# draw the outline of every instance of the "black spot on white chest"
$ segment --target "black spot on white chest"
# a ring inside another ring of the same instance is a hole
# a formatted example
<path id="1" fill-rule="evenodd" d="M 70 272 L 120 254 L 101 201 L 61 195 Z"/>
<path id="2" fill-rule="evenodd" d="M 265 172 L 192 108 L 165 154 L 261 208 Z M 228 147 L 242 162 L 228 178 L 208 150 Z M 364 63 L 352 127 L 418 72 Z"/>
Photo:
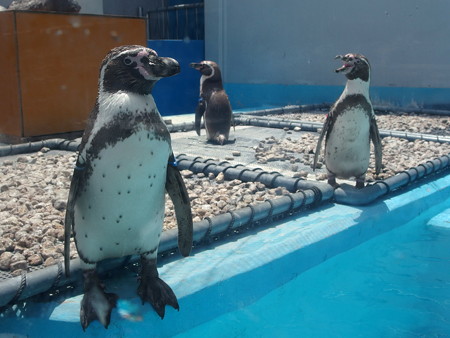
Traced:
<path id="1" fill-rule="evenodd" d="M 159 240 L 164 214 L 166 172 L 170 146 L 168 142 L 154 139 L 150 142 L 145 142 L 147 133 L 143 131 L 134 134 L 130 137 L 111 146 L 103 148 L 92 161 L 93 169 L 77 198 L 75 208 L 75 224 L 74 228 L 78 247 L 84 252 L 84 256 L 93 261 L 101 258 L 113 256 L 116 250 L 128 254 L 147 252 L 155 248 Z M 102 253 L 95 251 L 93 248 L 103 247 Z"/>
<path id="2" fill-rule="evenodd" d="M 150 188 L 154 185 L 153 181 L 157 178 L 161 180 L 165 177 L 165 172 L 170 151 L 170 146 L 168 141 L 157 137 L 153 134 L 143 130 L 113 144 L 105 146 L 89 158 L 90 168 L 90 172 L 86 180 L 86 187 L 92 184 L 96 185 L 113 186 L 123 187 L 117 190 L 117 195 L 128 194 L 129 196 L 131 190 L 143 189 L 143 185 Z"/>

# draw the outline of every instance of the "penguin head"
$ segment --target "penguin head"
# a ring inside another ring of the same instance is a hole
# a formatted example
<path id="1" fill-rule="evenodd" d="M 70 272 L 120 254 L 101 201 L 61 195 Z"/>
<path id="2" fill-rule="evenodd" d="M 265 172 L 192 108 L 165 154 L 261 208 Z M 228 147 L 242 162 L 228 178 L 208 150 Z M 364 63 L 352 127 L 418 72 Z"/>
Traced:
<path id="1" fill-rule="evenodd" d="M 103 60 L 100 70 L 99 87 L 99 91 L 110 92 L 126 91 L 144 95 L 150 94 L 154 85 L 159 79 L 174 75 L 180 72 L 180 67 L 177 61 L 171 58 L 165 57 L 159 57 L 155 51 L 149 48 L 137 45 L 129 45 L 115 48 L 110 51 Z"/>
<path id="2" fill-rule="evenodd" d="M 337 55 L 334 59 L 341 59 L 344 63 L 342 67 L 335 69 L 335 73 L 344 73 L 349 80 L 353 80 L 358 79 L 368 82 L 370 78 L 370 65 L 368 60 L 364 55 L 350 53 L 345 55 Z"/>
<path id="3" fill-rule="evenodd" d="M 221 81 L 221 74 L 219 66 L 215 62 L 211 61 L 204 60 L 199 63 L 191 63 L 190 66 L 191 67 L 197 70 L 206 78 L 213 81 L 215 80 L 217 81 Z"/>

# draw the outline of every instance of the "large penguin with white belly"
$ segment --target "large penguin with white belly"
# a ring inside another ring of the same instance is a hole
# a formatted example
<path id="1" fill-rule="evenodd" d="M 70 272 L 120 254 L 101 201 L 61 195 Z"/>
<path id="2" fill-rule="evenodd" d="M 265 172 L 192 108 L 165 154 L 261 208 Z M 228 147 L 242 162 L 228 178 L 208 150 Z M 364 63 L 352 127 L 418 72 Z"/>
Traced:
<path id="1" fill-rule="evenodd" d="M 117 295 L 106 292 L 95 270 L 97 263 L 105 259 L 133 255 L 141 255 L 140 283 L 137 291 L 143 302 L 148 301 L 163 319 L 166 305 L 179 309 L 177 299 L 170 287 L 158 277 L 156 262 L 158 247 L 163 224 L 166 190 L 174 203 L 178 225 L 178 240 L 180 252 L 184 256 L 189 255 L 192 245 L 192 218 L 189 197 L 172 153 L 170 135 L 158 111 L 151 93 L 154 85 L 159 79 L 177 74 L 180 70 L 178 62 L 170 58 L 159 57 L 152 49 L 136 45 L 113 48 L 103 60 L 100 70 L 98 96 L 81 141 L 79 153 L 70 188 L 65 221 L 65 274 L 69 274 L 69 254 L 71 229 L 73 233 L 84 276 L 84 296 L 81 303 L 80 319 L 83 330 L 94 320 L 98 320 L 107 328 L 109 324 L 112 308 L 116 305 Z"/>
<path id="2" fill-rule="evenodd" d="M 367 58 L 359 54 L 348 54 L 335 56 L 344 62 L 343 66 L 335 70 L 336 73 L 344 73 L 347 78 L 345 89 L 328 114 L 319 137 L 315 153 L 313 168 L 315 169 L 320 151 L 323 138 L 325 137 L 325 163 L 328 174 L 328 181 L 333 187 L 337 187 L 336 178 L 346 178 L 356 177 L 356 188 L 363 188 L 365 183 L 365 176 L 369 165 L 370 155 L 370 139 L 373 143 L 375 155 L 375 173 L 380 173 L 382 162 L 382 153 L 381 140 L 369 95 L 370 75 L 370 65 Z"/>
<path id="3" fill-rule="evenodd" d="M 223 87 L 221 72 L 219 67 L 216 62 L 204 60 L 199 63 L 191 63 L 190 66 L 199 71 L 202 75 L 200 79 L 200 99 L 195 114 L 195 130 L 200 137 L 201 118 L 203 117 L 208 141 L 223 145 L 228 141 L 232 120 L 232 109 L 227 95 Z"/>

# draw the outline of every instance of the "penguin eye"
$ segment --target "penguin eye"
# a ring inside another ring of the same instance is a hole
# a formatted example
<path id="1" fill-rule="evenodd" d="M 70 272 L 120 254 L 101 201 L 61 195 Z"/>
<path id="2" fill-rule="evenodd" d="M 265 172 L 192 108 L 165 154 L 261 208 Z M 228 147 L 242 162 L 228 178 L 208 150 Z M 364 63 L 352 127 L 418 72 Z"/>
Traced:
<path id="1" fill-rule="evenodd" d="M 133 62 L 133 60 L 129 57 L 127 57 L 123 59 L 123 63 L 127 66 L 130 66 Z"/>

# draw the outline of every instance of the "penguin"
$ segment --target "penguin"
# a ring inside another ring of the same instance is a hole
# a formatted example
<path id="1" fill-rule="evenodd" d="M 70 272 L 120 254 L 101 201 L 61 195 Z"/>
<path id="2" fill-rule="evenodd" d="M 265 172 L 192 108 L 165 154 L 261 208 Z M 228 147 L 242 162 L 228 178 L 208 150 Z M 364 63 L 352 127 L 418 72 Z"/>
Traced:
<path id="1" fill-rule="evenodd" d="M 227 95 L 223 87 L 221 73 L 219 66 L 215 62 L 206 60 L 199 63 L 191 63 L 190 66 L 199 71 L 202 75 L 200 79 L 200 95 L 199 102 L 196 109 L 195 116 L 195 130 L 200 137 L 200 131 L 201 119 L 203 116 L 208 141 L 223 145 L 228 141 L 230 129 L 233 122 L 232 113 L 232 109 Z"/>
<path id="2" fill-rule="evenodd" d="M 192 217 L 188 193 L 178 169 L 171 147 L 170 134 L 159 113 L 152 95 L 152 88 L 159 79 L 177 74 L 180 70 L 178 62 L 171 58 L 159 57 L 154 50 L 139 45 L 127 45 L 112 49 L 101 62 L 97 99 L 82 137 L 70 187 L 65 220 L 65 274 L 70 275 L 70 238 L 72 232 L 80 259 L 84 280 L 84 295 L 81 302 L 80 321 L 84 331 L 92 321 L 98 320 L 106 329 L 110 322 L 111 311 L 116 305 L 119 296 L 107 292 L 96 272 L 96 264 L 104 259 L 135 255 L 140 255 L 141 268 L 137 292 L 143 302 L 148 301 L 162 319 L 167 305 L 179 310 L 177 298 L 171 288 L 159 277 L 157 269 L 157 252 L 163 225 L 166 190 L 174 203 L 178 227 L 178 244 L 182 256 L 189 256 L 192 245 Z"/>
<path id="3" fill-rule="evenodd" d="M 345 89 L 328 113 L 318 140 L 314 158 L 313 169 L 315 170 L 323 139 L 325 136 L 325 152 L 324 156 L 328 177 L 328 183 L 337 188 L 336 177 L 345 178 L 356 177 L 356 189 L 364 188 L 365 176 L 369 165 L 370 153 L 370 140 L 374 143 L 375 163 L 375 171 L 377 175 L 380 171 L 382 164 L 382 152 L 381 139 L 378 129 L 375 116 L 369 95 L 370 75 L 370 65 L 368 59 L 360 54 L 348 54 L 335 56 L 343 61 L 343 66 L 335 70 L 336 73 L 343 73 L 347 78 Z"/>

